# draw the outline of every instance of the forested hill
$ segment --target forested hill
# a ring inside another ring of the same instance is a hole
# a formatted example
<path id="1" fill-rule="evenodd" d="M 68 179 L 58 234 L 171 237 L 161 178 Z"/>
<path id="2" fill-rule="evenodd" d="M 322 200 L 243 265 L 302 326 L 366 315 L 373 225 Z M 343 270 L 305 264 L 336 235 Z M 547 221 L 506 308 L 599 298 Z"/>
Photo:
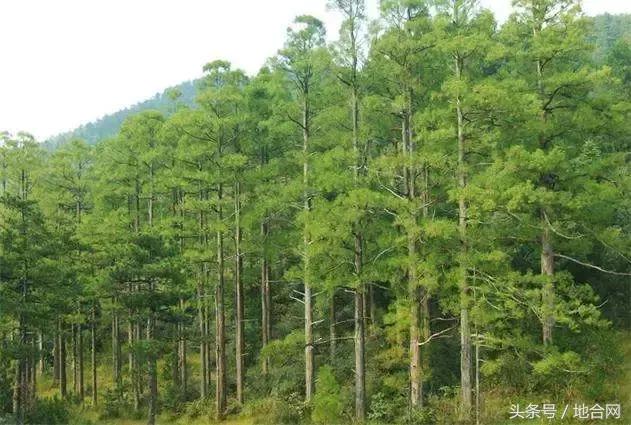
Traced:
<path id="1" fill-rule="evenodd" d="M 97 120 L 81 126 L 73 130 L 52 137 L 44 143 L 50 148 L 55 148 L 74 138 L 84 139 L 88 144 L 95 144 L 101 140 L 114 136 L 118 133 L 123 122 L 129 116 L 145 110 L 157 110 L 164 113 L 168 113 L 174 109 L 174 101 L 171 95 L 176 92 L 181 95 L 176 101 L 191 107 L 194 103 L 198 81 L 188 81 L 158 93 L 152 98 L 138 103 L 130 107 L 108 114 Z M 593 17 L 592 35 L 588 38 L 595 44 L 594 56 L 597 62 L 602 63 L 619 39 L 631 37 L 631 14 L 603 14 Z"/>
<path id="2" fill-rule="evenodd" d="M 75 129 L 52 137 L 44 143 L 50 148 L 55 148 L 75 138 L 83 139 L 90 144 L 95 144 L 102 140 L 113 136 L 117 134 L 126 118 L 142 111 L 149 110 L 157 110 L 163 113 L 170 113 L 178 102 L 187 105 L 193 105 L 196 93 L 196 89 L 197 81 L 187 81 L 172 87 L 168 88 L 161 93 L 157 93 L 151 98 L 140 102 L 127 108 L 105 115 L 95 121 L 82 125 Z M 173 97 L 177 94 L 177 98 Z"/>

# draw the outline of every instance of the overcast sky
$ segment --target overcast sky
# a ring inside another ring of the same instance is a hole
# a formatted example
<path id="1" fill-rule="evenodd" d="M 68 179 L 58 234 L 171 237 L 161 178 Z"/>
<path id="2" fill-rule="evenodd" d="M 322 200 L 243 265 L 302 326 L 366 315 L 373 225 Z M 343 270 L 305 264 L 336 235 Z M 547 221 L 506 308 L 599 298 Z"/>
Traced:
<path id="1" fill-rule="evenodd" d="M 334 12 L 327 12 L 325 0 L 14 0 L 0 0 L 0 130 L 31 132 L 40 139 L 65 131 L 150 97 L 168 87 L 183 81 L 199 77 L 204 64 L 215 59 L 226 59 L 249 73 L 255 73 L 267 57 L 274 55 L 284 42 L 286 28 L 297 14 L 312 14 L 326 22 L 330 38 L 336 37 L 340 19 Z M 631 0 L 584 0 L 584 9 L 587 14 L 631 12 Z M 510 13 L 510 0 L 482 0 L 483 5 L 492 8 L 501 21 Z M 375 16 L 377 0 L 369 0 L 371 15 Z"/>

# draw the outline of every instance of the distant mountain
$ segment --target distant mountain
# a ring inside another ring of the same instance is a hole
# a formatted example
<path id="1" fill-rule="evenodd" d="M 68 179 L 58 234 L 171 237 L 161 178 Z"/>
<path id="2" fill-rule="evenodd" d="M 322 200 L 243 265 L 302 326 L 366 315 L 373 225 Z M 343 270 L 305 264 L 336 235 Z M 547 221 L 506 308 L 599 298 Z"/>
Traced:
<path id="1" fill-rule="evenodd" d="M 590 41 L 595 44 L 595 50 L 594 55 L 597 62 L 602 63 L 606 58 L 608 54 L 617 42 L 624 40 L 628 43 L 631 43 L 631 14 L 622 14 L 612 15 L 607 13 L 593 17 L 593 29 Z"/>
<path id="2" fill-rule="evenodd" d="M 97 120 L 80 126 L 74 130 L 56 135 L 45 141 L 45 144 L 48 148 L 53 149 L 73 139 L 78 138 L 82 139 L 91 144 L 95 144 L 102 140 L 115 136 L 118 132 L 122 124 L 127 117 L 142 111 L 152 109 L 160 111 L 166 114 L 170 113 L 175 109 L 176 103 L 190 106 L 194 105 L 198 81 L 194 80 L 185 82 L 173 87 L 169 88 L 149 99 L 136 104 L 132 106 L 104 116 Z M 174 102 L 172 94 L 178 92 L 179 96 Z"/>
<path id="3" fill-rule="evenodd" d="M 125 119 L 129 116 L 144 110 L 155 109 L 167 114 L 173 111 L 175 107 L 174 102 L 169 95 L 172 91 L 177 90 L 181 95 L 177 102 L 190 106 L 194 105 L 199 79 L 182 83 L 157 94 L 152 98 L 125 109 L 107 115 L 95 121 L 81 126 L 71 131 L 54 136 L 45 142 L 46 146 L 53 149 L 74 138 L 80 138 L 91 144 L 95 144 L 102 140 L 116 135 Z M 599 63 L 605 63 L 608 54 L 618 41 L 625 40 L 631 44 L 631 14 L 602 14 L 592 18 L 593 25 L 590 41 L 595 44 L 594 59 Z"/>

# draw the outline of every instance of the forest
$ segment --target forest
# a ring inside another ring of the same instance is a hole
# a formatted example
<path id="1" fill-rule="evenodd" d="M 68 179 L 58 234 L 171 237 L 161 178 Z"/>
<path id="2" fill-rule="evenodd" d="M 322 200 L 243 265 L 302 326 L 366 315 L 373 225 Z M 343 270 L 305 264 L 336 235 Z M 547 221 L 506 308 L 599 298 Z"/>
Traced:
<path id="1" fill-rule="evenodd" d="M 77 138 L 47 148 L 28 133 L 0 133 L 0 424 L 406 424 L 629 423 L 631 416 L 631 18 L 623 14 L 614 31 L 594 36 L 597 21 L 582 14 L 579 0 L 514 0 L 512 15 L 502 24 L 475 0 L 380 0 L 380 19 L 368 20 L 364 0 L 329 0 L 330 11 L 344 18 L 337 41 L 328 44 L 324 24 L 314 16 L 298 16 L 287 30 L 285 44 L 252 76 L 219 59 L 206 64 L 193 103 L 175 89 L 160 98 L 162 110 L 141 110 L 127 116 L 115 135 L 97 143 Z"/>

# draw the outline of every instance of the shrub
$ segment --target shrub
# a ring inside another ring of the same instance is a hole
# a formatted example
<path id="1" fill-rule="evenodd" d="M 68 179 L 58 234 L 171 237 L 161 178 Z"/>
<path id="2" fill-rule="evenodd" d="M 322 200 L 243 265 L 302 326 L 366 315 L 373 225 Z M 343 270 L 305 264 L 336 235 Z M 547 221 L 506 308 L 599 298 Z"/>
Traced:
<path id="1" fill-rule="evenodd" d="M 26 415 L 26 423 L 54 425 L 59 424 L 69 424 L 70 413 L 65 402 L 56 396 L 52 398 L 47 398 L 37 399 L 34 406 Z"/>
<path id="2" fill-rule="evenodd" d="M 312 420 L 316 423 L 325 424 L 332 424 L 339 423 L 343 410 L 340 386 L 336 380 L 331 366 L 323 366 L 318 370 L 317 379 L 316 392 L 313 401 L 313 408 L 311 416 Z"/>

